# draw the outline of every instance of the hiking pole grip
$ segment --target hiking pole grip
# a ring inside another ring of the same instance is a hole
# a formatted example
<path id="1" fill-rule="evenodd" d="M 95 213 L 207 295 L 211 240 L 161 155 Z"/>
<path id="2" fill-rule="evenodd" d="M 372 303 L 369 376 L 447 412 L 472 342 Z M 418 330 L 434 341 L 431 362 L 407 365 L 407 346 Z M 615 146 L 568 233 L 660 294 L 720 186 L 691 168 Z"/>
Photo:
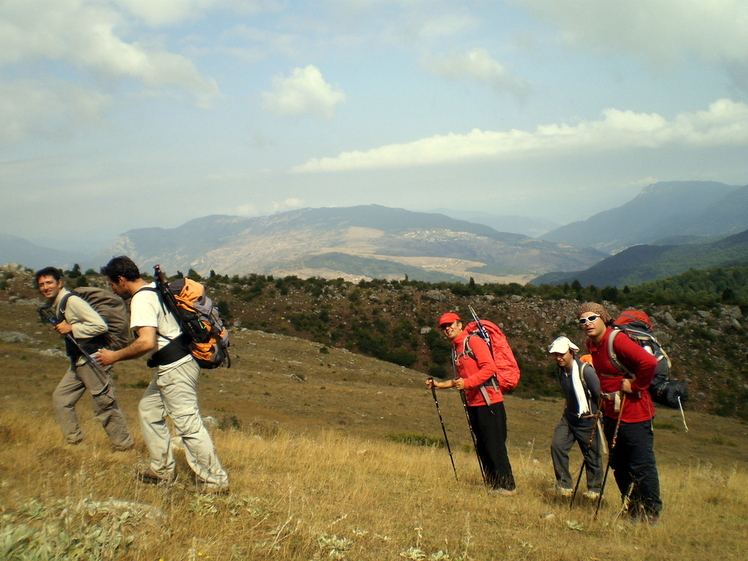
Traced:
<path id="1" fill-rule="evenodd" d="M 174 295 L 169 288 L 167 278 L 158 264 L 154 266 L 154 275 L 156 282 L 156 286 L 158 290 L 174 315 L 175 315 L 178 320 L 183 320 L 178 304 Z"/>
<path id="2" fill-rule="evenodd" d="M 452 452 L 449 442 L 445 426 L 443 420 L 435 388 L 433 384 L 433 378 L 429 378 L 429 381 L 432 382 L 431 389 L 432 394 L 435 404 L 443 433 L 445 439 L 445 443 L 447 448 L 456 481 L 459 481 L 457 474 Z"/>
<path id="3" fill-rule="evenodd" d="M 593 518 L 597 517 L 602 501 L 606 483 L 617 439 L 623 412 L 626 400 L 626 395 L 624 392 L 621 402 L 619 413 L 609 451 L 606 468 L 601 486 L 600 493 Z"/>

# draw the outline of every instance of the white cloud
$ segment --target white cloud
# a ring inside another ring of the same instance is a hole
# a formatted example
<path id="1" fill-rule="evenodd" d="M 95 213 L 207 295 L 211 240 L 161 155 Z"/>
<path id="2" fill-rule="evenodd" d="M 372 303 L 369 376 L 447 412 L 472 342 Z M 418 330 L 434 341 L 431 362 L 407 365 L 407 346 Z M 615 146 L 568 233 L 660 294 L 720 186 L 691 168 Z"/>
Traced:
<path id="1" fill-rule="evenodd" d="M 345 152 L 336 157 L 313 159 L 290 170 L 295 173 L 324 172 L 348 170 L 392 168 L 469 162 L 480 159 L 512 159 L 539 155 L 545 158 L 576 153 L 589 153 L 644 148 L 655 149 L 673 145 L 689 147 L 748 146 L 748 104 L 722 99 L 710 105 L 709 110 L 692 113 L 679 113 L 672 122 L 655 113 L 650 114 L 612 109 L 604 110 L 602 120 L 581 122 L 575 126 L 564 124 L 541 125 L 533 132 L 514 130 L 506 132 L 483 131 L 475 129 L 466 134 L 439 135 L 405 144 L 393 144 L 363 152 L 359 151 Z"/>
<path id="2" fill-rule="evenodd" d="M 125 9 L 142 20 L 148 25 L 154 27 L 177 24 L 200 17 L 205 13 L 214 9 L 228 9 L 241 14 L 253 14 L 265 10 L 277 9 L 278 3 L 274 0 L 111 0 L 113 4 Z"/>
<path id="3" fill-rule="evenodd" d="M 14 83 L 0 84 L 0 142 L 16 142 L 32 134 L 49 138 L 68 135 L 72 126 L 84 123 L 100 122 L 102 110 L 111 104 L 111 100 L 109 96 L 86 90 L 80 87 L 63 82 L 47 82 L 43 84 L 35 81 L 23 81 Z"/>
<path id="4" fill-rule="evenodd" d="M 449 56 L 437 59 L 433 58 L 424 61 L 423 65 L 433 73 L 448 80 L 456 80 L 466 76 L 481 84 L 490 86 L 496 93 L 508 93 L 520 100 L 524 100 L 531 90 L 531 83 L 527 80 L 515 77 L 501 64 L 492 58 L 485 49 L 474 49 L 469 52 L 462 54 L 453 54 Z"/>
<path id="5" fill-rule="evenodd" d="M 346 97 L 344 93 L 325 82 L 319 69 L 312 65 L 308 65 L 304 68 L 295 68 L 288 78 L 281 75 L 275 76 L 272 80 L 273 91 L 262 93 L 265 108 L 281 116 L 296 117 L 306 114 L 311 114 L 328 119 L 333 116 L 336 105 L 345 101 Z"/>
<path id="6" fill-rule="evenodd" d="M 220 93 L 214 80 L 202 76 L 191 61 L 183 56 L 169 52 L 160 45 L 147 45 L 139 41 L 127 42 L 119 36 L 130 30 L 123 14 L 99 2 L 80 2 L 72 0 L 25 0 L 0 3 L 0 65 L 22 62 L 26 64 L 39 60 L 64 61 L 79 69 L 90 72 L 99 79 L 110 80 L 134 79 L 149 88 L 160 88 L 165 86 L 180 87 L 194 94 L 202 106 Z"/>
<path id="7" fill-rule="evenodd" d="M 151 26 L 160 26 L 178 23 L 197 16 L 209 8 L 221 3 L 222 0 L 113 0 L 113 4 L 124 8 L 144 21 Z"/>
<path id="8" fill-rule="evenodd" d="M 560 26 L 568 42 L 583 44 L 597 50 L 610 50 L 638 56 L 648 62 L 671 63 L 686 54 L 692 53 L 708 61 L 724 63 L 739 61 L 745 64 L 748 60 L 748 2 L 742 0 L 614 0 L 514 0 L 513 1 Z"/>

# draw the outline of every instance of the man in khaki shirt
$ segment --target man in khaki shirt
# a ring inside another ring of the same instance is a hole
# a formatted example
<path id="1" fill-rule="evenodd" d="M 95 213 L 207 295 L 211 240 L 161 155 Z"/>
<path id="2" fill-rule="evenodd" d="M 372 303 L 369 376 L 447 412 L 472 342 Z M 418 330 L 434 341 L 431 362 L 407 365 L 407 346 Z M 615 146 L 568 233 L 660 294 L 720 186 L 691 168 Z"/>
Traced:
<path id="1" fill-rule="evenodd" d="M 53 312 L 59 319 L 53 328 L 65 338 L 67 354 L 70 358 L 70 365 L 53 393 L 53 404 L 58 422 L 62 432 L 69 444 L 78 444 L 84 437 L 79 425 L 75 406 L 87 388 L 92 398 L 94 415 L 106 431 L 116 450 L 123 451 L 133 448 L 133 440 L 126 425 L 125 418 L 116 401 L 115 387 L 108 368 L 98 367 L 100 372 L 96 373 L 77 347 L 64 336 L 69 334 L 89 353 L 102 346 L 103 336 L 107 331 L 107 325 L 98 313 L 82 298 L 64 288 L 60 271 L 53 267 L 47 267 L 36 272 L 36 282 L 41 293 L 47 298 Z M 60 307 L 64 300 L 64 308 L 60 315 Z"/>

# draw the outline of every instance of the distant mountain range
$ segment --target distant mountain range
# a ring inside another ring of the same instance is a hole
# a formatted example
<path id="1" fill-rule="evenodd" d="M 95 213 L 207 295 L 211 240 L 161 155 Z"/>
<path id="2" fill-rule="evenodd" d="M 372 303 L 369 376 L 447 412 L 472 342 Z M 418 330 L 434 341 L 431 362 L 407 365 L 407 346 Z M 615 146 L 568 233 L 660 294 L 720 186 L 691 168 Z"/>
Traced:
<path id="1" fill-rule="evenodd" d="M 559 228 L 559 224 L 549 220 L 509 215 L 500 215 L 479 211 L 459 210 L 439 208 L 430 212 L 442 214 L 457 219 L 486 225 L 500 232 L 516 233 L 528 236 L 534 238 L 540 238 L 543 234 L 555 229 Z"/>
<path id="2" fill-rule="evenodd" d="M 84 269 L 97 269 L 114 255 L 128 254 L 146 270 L 158 262 L 168 271 L 195 269 L 198 273 L 291 275 L 354 279 L 363 278 L 408 278 L 433 282 L 445 281 L 508 282 L 561 283 L 574 280 L 598 286 L 634 284 L 666 277 L 686 270 L 734 264 L 743 260 L 740 235 L 729 241 L 719 239 L 748 230 L 748 188 L 709 182 L 666 182 L 649 185 L 629 203 L 543 234 L 540 238 L 501 230 L 517 230 L 522 223 L 526 232 L 539 232 L 554 224 L 481 212 L 445 209 L 443 213 L 414 212 L 375 205 L 340 208 L 309 208 L 262 217 L 206 216 L 172 229 L 148 228 L 129 231 L 92 257 L 41 247 L 18 237 L 0 234 L 0 263 L 15 262 L 34 268 L 50 265 L 69 268 L 76 262 Z M 735 247 L 721 247 L 735 242 Z"/>
<path id="3" fill-rule="evenodd" d="M 622 206 L 596 214 L 584 221 L 576 222 L 560 227 L 541 236 L 544 240 L 581 247 L 592 247 L 607 253 L 616 253 L 634 245 L 658 243 L 666 240 L 677 243 L 692 242 L 696 239 L 734 234 L 748 229 L 748 186 L 740 187 L 714 182 L 660 182 L 644 188 L 637 197 Z"/>
<path id="4" fill-rule="evenodd" d="M 64 267 L 70 267 L 74 263 L 84 260 L 85 256 L 77 253 L 64 251 L 40 246 L 20 237 L 0 233 L 0 264 L 11 263 L 19 263 L 25 266 L 37 269 L 47 266 Z"/>
<path id="5" fill-rule="evenodd" d="M 569 273 L 548 273 L 535 279 L 530 283 L 535 285 L 572 283 L 576 279 L 584 286 L 594 285 L 598 287 L 613 286 L 622 287 L 626 285 L 631 286 L 680 274 L 691 269 L 703 269 L 719 267 L 733 267 L 748 266 L 748 230 L 710 243 L 675 246 L 669 245 L 640 245 L 629 248 L 594 265 L 587 270 Z"/>
<path id="6" fill-rule="evenodd" d="M 526 282 L 539 274 L 555 270 L 568 270 L 588 267 L 606 256 L 601 251 L 564 246 L 518 234 L 501 233 L 487 226 L 454 219 L 441 214 L 414 212 L 375 205 L 341 208 L 309 208 L 257 218 L 210 216 L 194 220 L 174 229 L 149 228 L 129 231 L 96 257 L 96 263 L 104 263 L 113 255 L 128 254 L 145 270 L 159 262 L 168 273 L 191 268 L 204 275 L 213 270 L 220 274 L 259 274 L 354 278 L 408 278 L 432 282 L 447 281 L 466 281 L 472 276 L 476 282 Z"/>

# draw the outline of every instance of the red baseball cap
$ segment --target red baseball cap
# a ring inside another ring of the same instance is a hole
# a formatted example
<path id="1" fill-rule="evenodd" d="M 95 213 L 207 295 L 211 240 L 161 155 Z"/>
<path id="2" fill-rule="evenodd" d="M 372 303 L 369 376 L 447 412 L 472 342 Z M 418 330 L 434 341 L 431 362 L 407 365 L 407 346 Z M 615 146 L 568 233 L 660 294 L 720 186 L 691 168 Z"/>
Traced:
<path id="1" fill-rule="evenodd" d="M 440 318 L 438 322 L 438 326 L 441 327 L 444 325 L 452 324 L 456 321 L 461 321 L 460 316 L 455 313 L 450 312 L 443 314 Z"/>

